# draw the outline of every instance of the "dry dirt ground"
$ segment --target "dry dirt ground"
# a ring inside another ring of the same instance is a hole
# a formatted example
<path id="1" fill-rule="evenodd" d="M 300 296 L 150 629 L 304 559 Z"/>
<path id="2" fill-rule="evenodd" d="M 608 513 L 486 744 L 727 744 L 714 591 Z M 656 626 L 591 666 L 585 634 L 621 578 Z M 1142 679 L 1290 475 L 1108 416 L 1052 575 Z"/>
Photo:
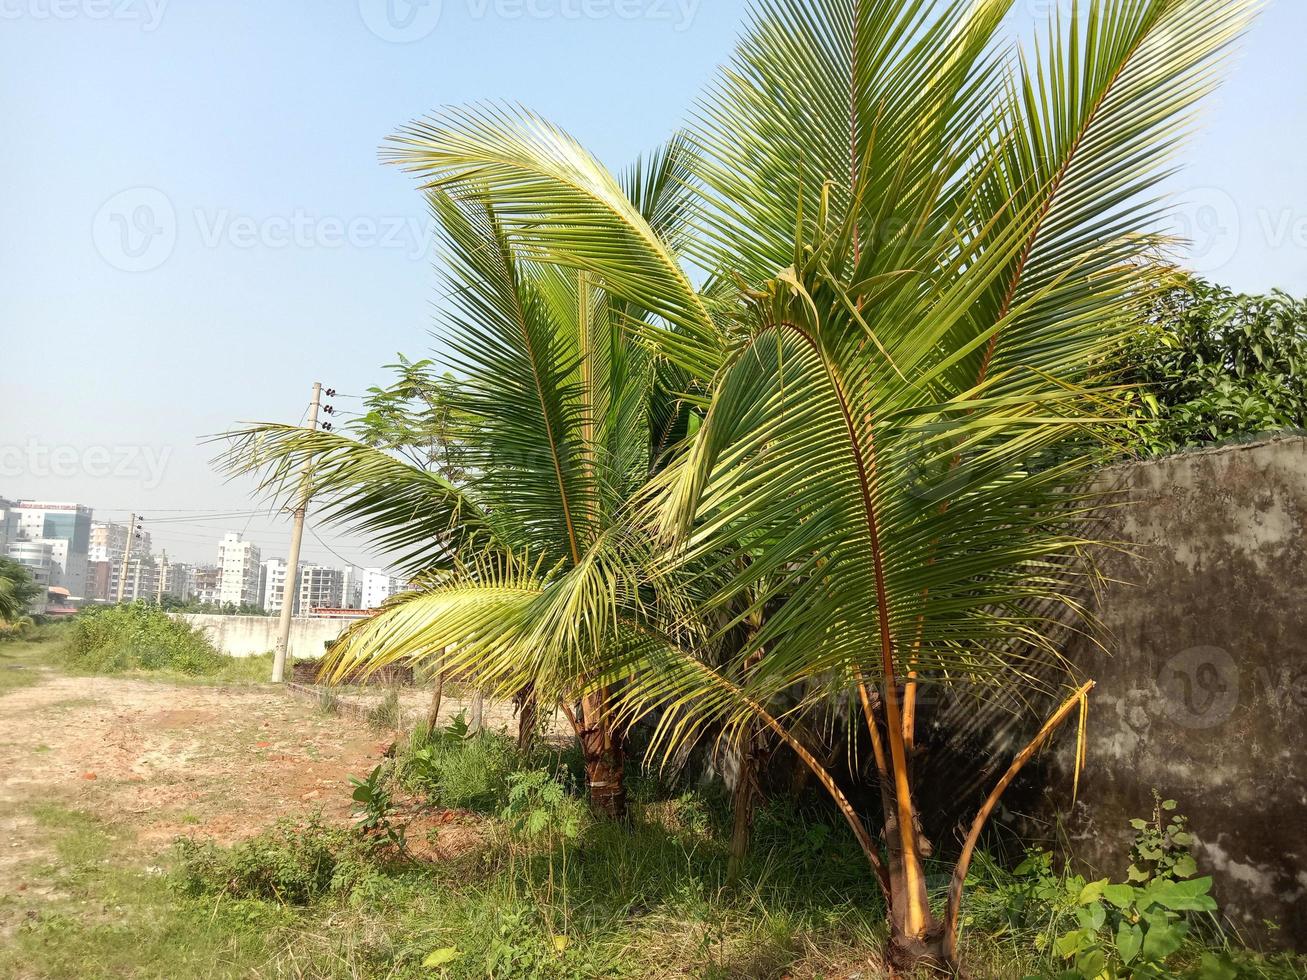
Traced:
<path id="1" fill-rule="evenodd" d="M 45 847 L 29 811 L 34 804 L 57 803 L 133 830 L 139 844 L 160 851 L 179 834 L 209 836 L 226 843 L 255 834 L 282 816 L 320 810 L 329 822 L 349 820 L 348 776 L 369 773 L 389 743 L 357 719 L 323 714 L 312 705 L 270 686 L 191 686 L 148 680 L 67 676 L 45 670 L 39 683 L 0 695 L 0 895 L 43 886 L 23 876 Z"/>

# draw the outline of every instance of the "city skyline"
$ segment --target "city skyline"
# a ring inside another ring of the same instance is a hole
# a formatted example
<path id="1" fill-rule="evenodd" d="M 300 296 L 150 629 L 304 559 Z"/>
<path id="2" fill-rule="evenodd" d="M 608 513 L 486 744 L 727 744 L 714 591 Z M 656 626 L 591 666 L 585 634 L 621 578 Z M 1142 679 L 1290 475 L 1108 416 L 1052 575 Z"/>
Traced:
<path id="1" fill-rule="evenodd" d="M 288 559 L 277 555 L 264 556 L 260 547 L 233 529 L 210 541 L 211 547 L 192 562 L 162 546 L 155 552 L 153 536 L 142 519 L 135 523 L 96 520 L 94 507 L 77 502 L 17 499 L 0 496 L 0 554 L 25 565 L 38 583 L 85 602 L 160 601 L 166 595 L 179 599 L 278 610 L 281 602 L 269 605 L 267 583 L 270 568 L 280 565 L 283 588 Z M 296 608 L 371 608 L 361 600 L 370 595 L 377 606 L 401 587 L 402 578 L 384 565 L 352 563 L 336 555 L 334 565 L 302 555 L 297 568 Z"/>

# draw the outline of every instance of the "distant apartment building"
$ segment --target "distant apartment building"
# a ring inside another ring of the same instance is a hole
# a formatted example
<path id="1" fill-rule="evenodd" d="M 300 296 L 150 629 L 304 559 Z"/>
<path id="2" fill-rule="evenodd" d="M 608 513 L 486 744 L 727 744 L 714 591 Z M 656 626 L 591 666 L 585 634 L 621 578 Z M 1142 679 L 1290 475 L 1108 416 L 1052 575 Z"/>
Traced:
<path id="1" fill-rule="evenodd" d="M 17 517 L 15 511 L 16 503 L 0 497 L 0 556 L 4 556 L 7 551 L 9 542 L 11 537 L 16 537 L 16 529 Z"/>
<path id="2" fill-rule="evenodd" d="M 344 573 L 339 569 L 315 565 L 304 565 L 299 568 L 297 595 L 298 601 L 295 611 L 300 615 L 313 615 L 316 609 L 342 609 L 344 580 Z"/>
<path id="3" fill-rule="evenodd" d="M 120 591 L 123 602 L 143 601 L 152 603 L 157 601 L 159 568 L 155 558 L 147 555 L 135 555 L 127 560 L 126 573 L 121 582 L 121 588 L 115 583 L 115 602 Z M 121 574 L 121 561 L 119 565 Z"/>
<path id="4" fill-rule="evenodd" d="M 260 563 L 260 549 L 252 543 L 242 540 L 242 535 L 229 531 L 218 545 L 218 558 L 219 578 L 218 601 L 222 603 L 258 605 L 262 598 L 259 594 Z"/>
<path id="5" fill-rule="evenodd" d="M 357 568 L 351 566 L 344 569 L 342 575 L 342 599 L 340 608 L 347 609 L 362 609 L 362 590 L 361 571 Z"/>
<path id="6" fill-rule="evenodd" d="M 11 508 L 6 507 L 6 550 L 12 554 L 16 545 L 24 543 L 41 543 L 50 545 L 49 555 L 50 586 L 66 589 L 70 597 L 79 598 L 85 596 L 92 516 L 92 509 L 79 504 L 32 501 L 20 501 Z"/>
<path id="7" fill-rule="evenodd" d="M 165 551 L 158 563 L 158 571 L 156 597 L 161 603 L 164 597 L 185 601 L 191 597 L 190 586 L 192 566 L 188 564 L 170 561 Z"/>
<path id="8" fill-rule="evenodd" d="M 267 613 L 280 613 L 284 602 L 288 562 L 283 558 L 271 558 L 262 562 L 260 579 L 261 583 L 261 605 Z"/>
<path id="9" fill-rule="evenodd" d="M 374 609 L 380 607 L 390 597 L 404 590 L 405 586 L 403 580 L 380 568 L 370 568 L 361 571 L 361 596 L 360 609 Z"/>
<path id="10" fill-rule="evenodd" d="M 118 589 L 123 559 L 132 530 L 128 525 L 105 522 L 94 522 L 91 526 L 86 597 L 92 601 L 114 602 L 118 600 Z M 134 558 L 150 556 L 151 552 L 151 537 L 149 532 L 138 529 L 132 542 L 131 553 Z M 103 568 L 98 565 L 102 562 L 107 564 L 107 582 Z M 135 601 L 127 598 L 126 588 L 123 597 L 123 601 Z M 139 583 L 140 575 L 139 569 L 135 575 Z"/>
<path id="11" fill-rule="evenodd" d="M 89 541 L 89 560 L 121 560 L 130 531 L 128 525 L 105 522 L 92 522 Z M 132 549 L 133 553 L 151 554 L 151 536 L 149 531 L 137 530 Z"/>
<path id="12" fill-rule="evenodd" d="M 116 597 L 116 578 L 112 568 L 112 563 L 106 560 L 98 560 L 92 559 L 88 563 L 86 594 L 85 598 L 91 602 L 104 603 L 114 601 Z"/>
<path id="13" fill-rule="evenodd" d="M 218 566 L 193 566 L 189 569 L 188 580 L 188 590 L 191 597 L 201 604 L 214 605 L 219 603 L 221 570 Z"/>

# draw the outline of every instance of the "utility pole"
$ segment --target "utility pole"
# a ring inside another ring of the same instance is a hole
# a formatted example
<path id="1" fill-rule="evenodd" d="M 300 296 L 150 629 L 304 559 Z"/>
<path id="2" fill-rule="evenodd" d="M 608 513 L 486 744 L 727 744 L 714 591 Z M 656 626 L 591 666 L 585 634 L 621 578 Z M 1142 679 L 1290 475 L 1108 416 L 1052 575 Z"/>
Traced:
<path id="1" fill-rule="evenodd" d="M 311 463 L 306 461 L 301 481 L 298 505 L 295 511 L 286 572 L 286 580 L 280 617 L 278 637 L 274 658 L 272 682 L 279 683 L 284 682 L 289 638 L 297 580 L 298 565 L 311 481 Z M 320 383 L 314 382 L 308 420 L 308 429 L 316 430 L 322 390 Z"/>
<path id="2" fill-rule="evenodd" d="M 119 605 L 124 601 L 126 578 L 127 577 L 133 542 L 136 530 L 136 513 L 131 513 L 127 533 L 127 538 L 120 567 L 119 579 L 116 596 L 116 601 Z"/>
<path id="3" fill-rule="evenodd" d="M 157 578 L 157 586 L 156 603 L 161 609 L 169 567 L 166 549 L 162 553 L 161 566 Z"/>

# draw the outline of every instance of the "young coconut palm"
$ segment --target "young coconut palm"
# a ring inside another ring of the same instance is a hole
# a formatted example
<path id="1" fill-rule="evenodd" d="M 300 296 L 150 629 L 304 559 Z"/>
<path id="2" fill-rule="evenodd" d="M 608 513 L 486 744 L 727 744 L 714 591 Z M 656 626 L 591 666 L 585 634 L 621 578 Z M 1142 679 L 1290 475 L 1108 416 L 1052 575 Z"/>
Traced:
<path id="1" fill-rule="evenodd" d="M 667 246 L 600 164 L 563 132 L 531 114 L 492 106 L 450 111 L 411 126 L 395 143 L 394 158 L 442 193 L 487 195 L 512 246 L 536 260 L 584 271 L 608 292 L 658 316 L 634 325 L 666 358 L 711 388 L 710 405 L 688 451 L 658 478 L 655 531 L 676 543 L 675 568 L 714 582 L 710 606 L 765 620 L 733 664 L 715 668 L 674 642 L 609 646 L 632 657 L 611 669 L 633 679 L 620 690 L 624 711 L 661 707 L 664 742 L 670 750 L 721 722 L 732 739 L 763 723 L 810 764 L 853 826 L 888 900 L 892 963 L 955 965 L 962 881 L 984 820 L 1019 767 L 1083 701 L 1091 684 L 1078 685 L 995 787 L 964 841 L 942 920 L 927 895 L 912 762 L 918 689 L 927 682 L 986 686 L 1030 680 L 1024 664 L 1043 647 L 1039 609 L 1050 600 L 1075 608 L 1084 512 L 1095 503 L 1078 488 L 1120 426 L 1110 354 L 1154 282 L 1158 183 L 1198 101 L 1214 84 L 1221 54 L 1249 21 L 1254 0 L 1075 0 L 1034 53 L 1015 57 L 996 36 L 1011 0 L 759 0 L 735 59 L 700 108 L 693 134 L 701 212 L 685 251 L 717 284 L 738 284 L 736 302 L 708 304 Z M 818 700 L 850 698 L 864 723 L 881 789 L 885 851 L 787 721 Z"/>
<path id="2" fill-rule="evenodd" d="M 446 242 L 451 303 L 440 337 L 452 351 L 457 380 L 442 382 L 441 418 L 457 448 L 457 471 L 434 472 L 344 436 L 266 424 L 236 432 L 222 462 L 232 472 L 262 472 L 261 490 L 279 499 L 301 494 L 298 473 L 312 472 L 310 491 L 326 520 L 346 523 L 395 554 L 421 584 L 351 630 L 334 647 L 327 663 L 337 677 L 399 660 L 432 661 L 497 693 L 517 696 L 526 724 L 539 703 L 561 704 L 581 740 L 592 801 L 598 810 L 617 818 L 625 816 L 623 734 L 614 728 L 605 687 L 593 673 L 615 655 L 591 648 L 606 642 L 605 620 L 611 596 L 635 597 L 635 592 L 602 578 L 611 562 L 609 534 L 624 503 L 647 481 L 658 447 L 684 429 L 685 411 L 670 398 L 650 354 L 633 341 L 625 325 L 642 315 L 630 303 L 613 301 L 588 273 L 534 262 L 515 253 L 496 210 L 485 197 L 465 189 L 458 199 L 436 192 L 429 198 Z M 676 141 L 632 170 L 626 188 L 664 238 L 674 240 L 683 217 L 685 149 Z"/>

